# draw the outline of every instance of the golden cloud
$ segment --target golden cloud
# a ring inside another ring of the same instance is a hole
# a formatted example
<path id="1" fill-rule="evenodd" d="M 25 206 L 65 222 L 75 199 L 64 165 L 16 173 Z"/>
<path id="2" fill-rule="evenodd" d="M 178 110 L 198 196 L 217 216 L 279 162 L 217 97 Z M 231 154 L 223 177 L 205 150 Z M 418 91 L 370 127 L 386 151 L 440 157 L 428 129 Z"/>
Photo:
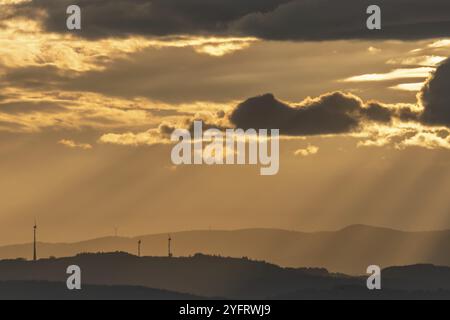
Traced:
<path id="1" fill-rule="evenodd" d="M 396 69 L 391 71 L 387 73 L 382 73 L 366 74 L 350 77 L 341 81 L 345 82 L 363 82 L 382 81 L 402 79 L 413 78 L 428 78 L 431 73 L 435 70 L 435 68 L 429 67 L 421 67 L 417 68 L 412 68 Z"/>
<path id="2" fill-rule="evenodd" d="M 89 150 L 93 148 L 91 144 L 83 143 L 78 143 L 72 140 L 68 139 L 63 139 L 58 142 L 58 143 L 62 145 L 70 148 L 75 149 Z"/>
<path id="3" fill-rule="evenodd" d="M 303 149 L 299 149 L 294 152 L 295 155 L 297 156 L 301 156 L 305 157 L 316 154 L 319 152 L 319 147 L 311 145 L 308 145 L 307 147 Z"/>
<path id="4" fill-rule="evenodd" d="M 248 47 L 257 40 L 253 38 L 247 38 L 193 37 L 176 37 L 148 38 L 140 36 L 133 36 L 123 39 L 110 38 L 98 40 L 86 40 L 71 34 L 49 33 L 44 30 L 40 20 L 29 20 L 22 17 L 3 21 L 0 25 L 0 64 L 11 68 L 50 65 L 62 70 L 78 72 L 85 72 L 95 70 L 104 70 L 108 62 L 122 58 L 126 58 L 129 54 L 137 52 L 146 48 L 158 48 L 173 47 L 177 48 L 192 47 L 197 53 L 220 57 Z"/>
<path id="5" fill-rule="evenodd" d="M 131 132 L 121 133 L 119 134 L 115 133 L 111 133 L 105 134 L 101 136 L 98 142 L 104 144 L 112 144 L 126 146 L 148 146 L 160 144 L 171 144 L 169 133 L 171 127 L 166 124 L 162 124 L 157 128 L 148 130 L 148 131 L 136 133 Z"/>

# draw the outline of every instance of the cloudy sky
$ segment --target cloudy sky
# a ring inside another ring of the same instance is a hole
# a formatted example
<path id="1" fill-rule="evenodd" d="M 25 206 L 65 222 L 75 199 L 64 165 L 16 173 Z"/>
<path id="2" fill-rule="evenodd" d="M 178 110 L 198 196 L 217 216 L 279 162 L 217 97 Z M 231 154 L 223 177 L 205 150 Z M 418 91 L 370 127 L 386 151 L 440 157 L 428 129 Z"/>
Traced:
<path id="1" fill-rule="evenodd" d="M 0 244 L 29 241 L 32 221 L 38 219 L 41 240 L 70 241 L 113 234 L 115 226 L 124 235 L 196 229 L 225 229 L 268 227 L 310 231 L 341 228 L 351 224 L 361 223 L 409 230 L 450 229 L 448 193 L 450 186 L 450 16 L 450 2 L 446 0 L 378 0 L 382 13 L 382 29 L 371 31 L 366 28 L 367 10 L 371 0 L 76 0 L 82 11 L 82 31 L 68 31 L 66 27 L 66 8 L 75 2 L 71 0 L 0 0 Z M 258 168 L 246 166 L 208 167 L 174 167 L 170 160 L 171 145 L 168 138 L 172 128 L 187 127 L 195 118 L 223 128 L 279 128 L 283 134 L 279 175 L 261 178 Z"/>

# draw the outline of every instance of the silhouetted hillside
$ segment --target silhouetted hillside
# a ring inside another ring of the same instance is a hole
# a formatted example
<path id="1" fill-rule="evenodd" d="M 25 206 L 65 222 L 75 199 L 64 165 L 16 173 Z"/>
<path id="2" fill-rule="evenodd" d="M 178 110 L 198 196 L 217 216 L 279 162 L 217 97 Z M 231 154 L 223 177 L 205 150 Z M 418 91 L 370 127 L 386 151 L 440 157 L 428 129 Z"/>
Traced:
<path id="1" fill-rule="evenodd" d="M 384 286 L 386 288 L 401 288 L 407 290 L 450 290 L 450 269 L 446 267 L 430 265 L 411 265 L 413 266 L 395 267 L 390 267 L 383 270 Z"/>
<path id="2" fill-rule="evenodd" d="M 450 300 L 450 290 L 443 290 L 429 291 L 423 290 L 411 291 L 405 290 L 385 289 L 378 291 L 370 291 L 363 287 L 351 286 L 343 286 L 341 287 L 337 287 L 331 290 L 315 290 L 313 289 L 297 291 L 292 293 L 282 295 L 272 298 L 275 300 Z"/>
<path id="3" fill-rule="evenodd" d="M 218 254 L 225 256 L 238 257 L 246 256 L 253 259 L 268 261 L 275 264 L 288 267 L 324 267 L 331 271 L 357 275 L 365 274 L 367 266 L 375 264 L 384 267 L 396 265 L 429 264 L 450 266 L 450 231 L 418 232 L 405 232 L 388 229 L 357 225 L 333 232 L 325 232 L 307 233 L 267 229 L 254 229 L 234 231 L 197 231 L 181 232 L 172 234 L 174 255 L 187 256 L 200 252 L 213 255 Z M 136 254 L 138 239 L 142 239 L 142 254 L 150 256 L 167 256 L 167 234 L 159 234 L 133 238 L 111 237 L 97 239 L 71 244 L 38 244 L 38 257 L 58 257 L 73 256 L 80 252 L 103 252 L 122 251 Z M 0 247 L 0 259 L 23 257 L 30 260 L 32 252 L 32 244 Z"/>
<path id="4" fill-rule="evenodd" d="M 141 258 L 125 253 L 107 253 L 103 254 L 82 254 L 75 257 L 55 259 L 46 259 L 35 262 L 18 260 L 0 261 L 0 281 L 20 280 L 35 281 L 40 280 L 62 282 L 67 278 L 66 269 L 69 265 L 77 265 L 82 268 L 82 283 L 101 285 L 116 285 L 141 286 L 209 297 L 242 298 L 264 298 L 302 288 L 329 288 L 342 283 L 355 283 L 354 279 L 341 278 L 331 276 L 325 269 L 284 269 L 271 264 L 243 259 L 214 257 L 202 255 L 184 258 L 146 257 Z"/>
<path id="5" fill-rule="evenodd" d="M 9 281 L 5 282 L 0 282 L 0 300 L 195 300 L 202 299 L 191 295 L 182 294 L 166 291 L 134 286 L 112 286 L 84 285 L 81 290 L 75 290 L 71 291 L 67 290 L 65 282 L 23 281 Z"/>
<path id="6" fill-rule="evenodd" d="M 138 286 L 211 298 L 218 297 L 234 299 L 249 299 L 284 298 L 288 299 L 307 298 L 343 298 L 361 294 L 360 298 L 378 298 L 384 294 L 399 298 L 409 295 L 416 297 L 432 295 L 436 297 L 446 298 L 450 289 L 450 267 L 413 266 L 389 268 L 382 272 L 383 293 L 366 290 L 366 277 L 353 277 L 330 273 L 324 269 L 304 269 L 282 268 L 272 264 L 245 259 L 227 258 L 199 255 L 181 258 L 151 257 L 138 257 L 125 253 L 106 253 L 104 254 L 82 254 L 74 257 L 55 259 L 45 259 L 35 262 L 19 260 L 0 261 L 0 281 L 47 281 L 65 283 L 67 277 L 66 268 L 70 265 L 77 265 L 82 268 L 82 285 L 117 286 Z M 135 294 L 144 294 L 133 289 Z M 144 292 L 150 296 L 153 292 Z"/>

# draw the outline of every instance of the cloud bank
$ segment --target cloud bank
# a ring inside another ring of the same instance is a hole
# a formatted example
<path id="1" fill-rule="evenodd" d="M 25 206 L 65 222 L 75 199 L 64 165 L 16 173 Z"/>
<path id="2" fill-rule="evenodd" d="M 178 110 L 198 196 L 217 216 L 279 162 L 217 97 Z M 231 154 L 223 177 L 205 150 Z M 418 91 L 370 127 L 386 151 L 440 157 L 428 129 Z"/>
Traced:
<path id="1" fill-rule="evenodd" d="M 446 0 L 380 0 L 376 2 L 382 9 L 383 29 L 379 31 L 369 31 L 366 27 L 366 8 L 374 2 L 366 0 L 244 0 L 110 0 L 80 0 L 76 2 L 82 8 L 84 29 L 78 34 L 83 37 L 92 38 L 113 37 L 131 35 L 163 36 L 182 35 L 211 35 L 250 36 L 272 40 L 310 40 L 315 41 L 345 39 L 399 39 L 403 40 L 424 39 L 450 36 L 450 2 Z M 15 5 L 17 15 L 43 19 L 46 30 L 54 32 L 66 32 L 64 17 L 67 6 L 74 3 L 70 0 L 34 0 Z"/>
<path id="2" fill-rule="evenodd" d="M 398 107 L 389 107 L 376 102 L 365 103 L 356 95 L 340 92 L 326 94 L 314 99 L 307 99 L 297 106 L 291 106 L 278 100 L 271 94 L 251 98 L 240 104 L 233 111 L 230 116 L 231 123 L 237 127 L 245 129 L 256 128 L 280 129 L 280 134 L 295 136 L 333 134 L 339 134 L 353 132 L 366 122 L 390 123 L 395 118 L 401 118 L 409 115 L 414 118 L 414 112 L 409 108 L 404 106 Z"/>
<path id="3" fill-rule="evenodd" d="M 210 117 L 205 120 L 207 128 L 215 127 L 222 130 L 226 128 L 225 119 L 229 120 L 228 127 L 247 129 L 280 129 L 280 133 L 286 136 L 292 136 L 299 137 L 317 135 L 333 135 L 346 134 L 353 135 L 361 139 L 357 146 L 366 147 L 378 147 L 391 145 L 398 149 L 404 149 L 408 147 L 420 147 L 428 149 L 450 149 L 450 92 L 447 87 L 450 80 L 450 58 L 439 65 L 436 71 L 429 79 L 419 95 L 417 105 L 399 104 L 385 104 L 375 101 L 364 102 L 361 98 L 353 94 L 341 92 L 328 93 L 315 98 L 308 98 L 296 105 L 291 105 L 276 99 L 271 93 L 251 98 L 239 104 L 226 115 L 222 112 L 218 112 L 215 117 Z M 99 140 L 104 143 L 127 145 L 150 145 L 162 143 L 168 143 L 168 138 L 174 127 L 165 125 L 158 129 L 136 134 L 130 133 L 105 135 Z M 318 149 L 314 147 L 296 150 L 295 155 L 306 156 L 317 153 Z M 190 128 L 191 122 L 186 122 L 186 128 Z"/>
<path id="4" fill-rule="evenodd" d="M 422 116 L 422 120 L 425 124 L 436 125 L 442 125 L 450 127 L 450 59 L 448 59 L 440 65 L 432 76 L 425 85 L 420 94 L 420 100 L 423 105 L 425 110 Z"/>

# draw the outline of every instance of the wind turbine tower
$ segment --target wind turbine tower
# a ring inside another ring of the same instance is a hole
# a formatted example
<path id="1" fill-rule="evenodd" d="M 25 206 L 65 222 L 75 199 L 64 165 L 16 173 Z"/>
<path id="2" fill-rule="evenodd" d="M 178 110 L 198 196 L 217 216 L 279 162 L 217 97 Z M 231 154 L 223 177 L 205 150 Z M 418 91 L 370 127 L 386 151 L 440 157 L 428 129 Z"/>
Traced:
<path id="1" fill-rule="evenodd" d="M 173 256 L 171 250 L 171 243 L 172 239 L 170 235 L 169 234 L 168 241 L 168 257 L 171 258 Z"/>
<path id="2" fill-rule="evenodd" d="M 37 261 L 37 249 L 36 238 L 37 226 L 36 219 L 33 228 L 33 237 L 34 235 L 33 242 L 33 261 Z"/>

